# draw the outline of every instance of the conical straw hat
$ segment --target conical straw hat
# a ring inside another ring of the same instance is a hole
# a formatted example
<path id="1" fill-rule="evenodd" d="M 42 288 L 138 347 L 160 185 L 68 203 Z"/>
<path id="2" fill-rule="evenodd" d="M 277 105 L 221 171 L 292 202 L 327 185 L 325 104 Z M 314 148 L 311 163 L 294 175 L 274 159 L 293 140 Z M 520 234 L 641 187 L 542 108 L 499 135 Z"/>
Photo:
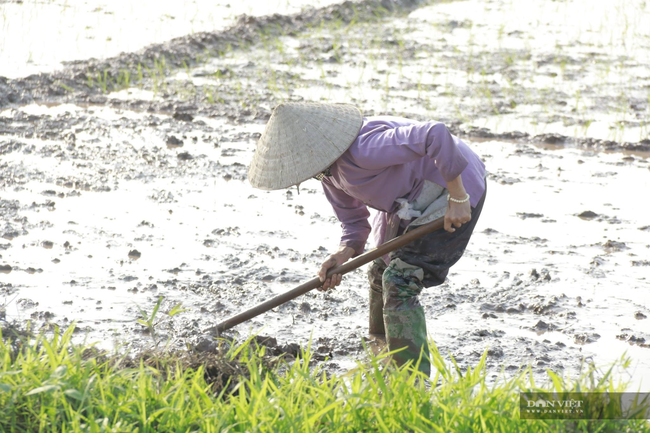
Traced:
<path id="1" fill-rule="evenodd" d="M 284 103 L 277 106 L 274 110 L 264 132 L 258 142 L 248 173 L 248 179 L 253 187 L 266 190 L 273 190 L 285 188 L 298 184 L 316 175 L 326 169 L 344 153 L 356 139 L 362 124 L 362 114 L 356 106 L 344 104 L 295 103 Z"/>

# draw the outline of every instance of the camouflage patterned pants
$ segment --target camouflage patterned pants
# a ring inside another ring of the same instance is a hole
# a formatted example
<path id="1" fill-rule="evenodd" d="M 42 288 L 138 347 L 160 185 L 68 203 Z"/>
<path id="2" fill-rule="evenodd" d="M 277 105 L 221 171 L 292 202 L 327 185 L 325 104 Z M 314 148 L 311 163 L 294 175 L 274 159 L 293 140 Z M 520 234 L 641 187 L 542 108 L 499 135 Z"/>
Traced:
<path id="1" fill-rule="evenodd" d="M 392 357 L 399 366 L 409 361 L 417 361 L 421 353 L 428 355 L 427 331 L 424 311 L 417 297 L 424 288 L 443 284 L 451 266 L 458 261 L 464 252 L 480 214 L 485 197 L 485 193 L 476 207 L 472 209 L 472 220 L 451 233 L 440 229 L 389 254 L 390 261 L 388 265 L 381 259 L 375 260 L 370 266 L 368 272 L 370 287 L 370 313 L 369 330 L 371 334 L 385 334 L 390 351 L 405 348 Z M 423 356 L 420 362 L 420 371 L 429 374 L 430 366 L 427 356 Z"/>

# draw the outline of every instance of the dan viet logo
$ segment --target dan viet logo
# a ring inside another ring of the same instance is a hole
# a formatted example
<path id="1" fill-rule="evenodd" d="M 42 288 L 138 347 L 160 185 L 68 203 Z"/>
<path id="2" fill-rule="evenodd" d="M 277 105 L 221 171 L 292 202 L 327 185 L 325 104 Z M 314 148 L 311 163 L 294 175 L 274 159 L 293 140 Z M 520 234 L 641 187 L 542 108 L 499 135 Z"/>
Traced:
<path id="1" fill-rule="evenodd" d="M 520 416 L 524 419 L 578 419 L 585 417 L 585 410 L 587 405 L 582 395 L 578 393 L 555 394 L 553 393 L 524 393 L 520 395 Z"/>
<path id="2" fill-rule="evenodd" d="M 548 410 L 551 409 L 578 410 L 582 410 L 581 408 L 585 402 L 582 400 L 546 400 L 538 399 L 535 401 L 527 400 L 527 408 L 531 408 Z"/>
<path id="3" fill-rule="evenodd" d="M 588 392 L 568 392 L 562 393 L 529 391 L 520 393 L 520 419 L 650 419 L 650 394 L 646 393 Z"/>

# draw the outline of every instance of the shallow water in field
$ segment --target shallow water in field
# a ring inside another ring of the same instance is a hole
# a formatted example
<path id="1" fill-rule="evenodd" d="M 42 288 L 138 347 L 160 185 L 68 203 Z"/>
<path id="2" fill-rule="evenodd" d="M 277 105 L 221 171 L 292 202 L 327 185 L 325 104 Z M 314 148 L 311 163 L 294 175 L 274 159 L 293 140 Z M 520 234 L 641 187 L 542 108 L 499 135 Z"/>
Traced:
<path id="1" fill-rule="evenodd" d="M 91 58 L 105 58 L 125 52 L 133 52 L 153 43 L 158 43 L 193 33 L 219 31 L 234 24 L 240 15 L 261 16 L 275 13 L 284 14 L 295 13 L 306 7 L 319 7 L 338 2 L 334 0 L 264 0 L 226 1 L 186 0 L 180 1 L 140 0 L 136 1 L 114 0 L 109 2 L 96 0 L 51 0 L 39 1 L 31 0 L 11 1 L 0 2 L 0 76 L 15 78 L 61 68 L 67 62 Z"/>
<path id="2" fill-rule="evenodd" d="M 469 248 L 443 285 L 423 292 L 429 332 L 443 354 L 451 353 L 462 368 L 476 365 L 483 351 L 488 350 L 487 369 L 496 377 L 530 364 L 537 378 L 544 378 L 546 369 L 573 376 L 585 361 L 605 366 L 626 353 L 632 357 L 632 389 L 650 387 L 650 318 L 650 224 L 641 211 L 639 195 L 650 187 L 650 153 L 643 151 L 649 117 L 648 30 L 642 25 L 649 12 L 643 2 L 616 2 L 609 14 L 583 1 L 527 3 L 467 1 L 435 4 L 388 15 L 378 21 L 360 12 L 353 24 L 333 20 L 319 26 L 263 32 L 259 40 L 191 66 L 102 94 L 96 87 L 61 95 L 34 92 L 46 101 L 5 105 L 0 111 L 0 319 L 33 322 L 38 328 L 77 323 L 76 339 L 139 349 L 157 344 L 210 346 L 207 330 L 221 320 L 313 278 L 320 264 L 337 245 L 341 229 L 316 180 L 295 188 L 271 193 L 252 189 L 245 177 L 256 141 L 273 106 L 283 100 L 353 101 L 367 114 L 389 113 L 443 121 L 481 156 L 489 169 L 487 201 Z M 331 371 L 348 370 L 362 354 L 367 324 L 367 286 L 364 268 L 347 275 L 343 286 L 327 293 L 313 292 L 235 328 L 230 335 L 245 337 L 252 332 L 275 337 L 279 348 L 311 342 L 317 358 Z M 150 313 L 160 296 L 164 297 L 153 337 L 137 320 Z M 617 149 L 629 140 L 637 151 L 603 151 L 609 139 Z M 167 314 L 179 303 L 187 310 L 171 317 Z M 27 5 L 2 4 L 6 10 Z"/>

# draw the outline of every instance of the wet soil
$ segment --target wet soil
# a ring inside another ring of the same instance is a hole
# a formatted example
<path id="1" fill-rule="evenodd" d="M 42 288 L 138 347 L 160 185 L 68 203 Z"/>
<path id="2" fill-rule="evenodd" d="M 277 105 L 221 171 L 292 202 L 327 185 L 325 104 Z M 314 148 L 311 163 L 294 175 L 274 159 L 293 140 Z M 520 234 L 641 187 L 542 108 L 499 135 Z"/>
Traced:
<path id="1" fill-rule="evenodd" d="M 338 2 L 334 0 L 292 0 L 242 1 L 232 2 L 225 0 L 182 0 L 174 2 L 162 2 L 155 0 L 143 0 L 136 2 L 125 0 L 101 1 L 70 0 L 63 2 L 28 0 L 3 0 L 0 4 L 0 74 L 14 79 L 42 72 L 49 72 L 62 68 L 69 62 L 87 58 L 104 59 L 126 52 L 134 52 L 153 43 L 165 41 L 202 31 L 214 32 L 231 26 L 240 15 L 263 16 L 275 13 L 284 14 L 294 13 L 308 7 L 321 7 Z M 25 33 L 25 28 L 39 30 Z"/>
<path id="2" fill-rule="evenodd" d="M 424 0 L 366 1 L 338 4 L 294 14 L 262 17 L 241 16 L 234 25 L 225 31 L 197 33 L 104 60 L 85 60 L 73 62 L 64 70 L 11 80 L 0 78 L 0 106 L 38 102 L 72 102 L 169 113 L 190 112 L 248 120 L 266 120 L 274 104 L 285 99 L 345 100 L 357 103 L 368 113 L 390 111 L 422 119 L 435 118 L 446 122 L 454 131 L 469 137 L 515 139 L 552 144 L 572 144 L 594 149 L 650 150 L 650 75 L 646 66 L 650 60 L 650 31 L 644 24 L 650 17 L 650 7 L 641 1 L 620 0 L 613 4 L 613 12 L 583 0 L 531 5 L 505 1 L 458 1 L 430 5 Z"/>
<path id="3" fill-rule="evenodd" d="M 442 352 L 452 354 L 462 368 L 475 365 L 483 351 L 488 350 L 488 370 L 496 377 L 530 364 L 539 378 L 548 369 L 573 376 L 584 362 L 609 363 L 627 352 L 634 359 L 632 381 L 639 384 L 650 369 L 647 344 L 650 339 L 648 265 L 650 230 L 638 204 L 640 192 L 650 188 L 647 124 L 650 82 L 642 68 L 649 49 L 643 27 L 634 24 L 649 11 L 638 7 L 630 18 L 626 51 L 595 41 L 581 43 L 574 26 L 561 33 L 545 23 L 565 20 L 566 9 L 542 5 L 538 25 L 492 19 L 512 12 L 523 13 L 514 2 L 461 2 L 435 3 L 370 1 L 335 5 L 288 16 L 244 17 L 225 32 L 196 34 L 103 61 L 79 61 L 58 72 L 0 81 L 0 320 L 34 323 L 38 329 L 77 322 L 77 339 L 138 350 L 164 346 L 211 351 L 215 342 L 205 331 L 223 319 L 313 278 L 322 260 L 337 246 L 341 229 L 316 180 L 305 182 L 300 188 L 271 192 L 253 190 L 246 181 L 247 165 L 273 105 L 283 100 L 351 101 L 368 114 L 389 113 L 415 118 L 442 120 L 483 158 L 489 171 L 490 193 L 469 249 L 443 285 L 423 293 L 430 334 Z M 265 343 L 276 353 L 297 353 L 299 345 L 311 344 L 317 359 L 333 372 L 351 368 L 363 352 L 367 329 L 367 285 L 364 268 L 347 275 L 343 286 L 327 293 L 313 292 L 235 328 L 227 335 L 242 339 L 252 333 L 273 337 Z M 568 9 L 582 3 L 595 29 L 601 16 L 581 2 L 567 2 Z M 606 64 L 617 66 L 615 77 L 603 73 Z M 579 89 L 581 102 L 573 107 L 569 102 Z M 150 317 L 160 296 L 164 297 L 159 312 Z M 599 61 L 585 62 L 586 49 Z M 582 84 L 603 74 L 587 88 Z M 553 35 L 555 44 L 542 44 Z"/>

